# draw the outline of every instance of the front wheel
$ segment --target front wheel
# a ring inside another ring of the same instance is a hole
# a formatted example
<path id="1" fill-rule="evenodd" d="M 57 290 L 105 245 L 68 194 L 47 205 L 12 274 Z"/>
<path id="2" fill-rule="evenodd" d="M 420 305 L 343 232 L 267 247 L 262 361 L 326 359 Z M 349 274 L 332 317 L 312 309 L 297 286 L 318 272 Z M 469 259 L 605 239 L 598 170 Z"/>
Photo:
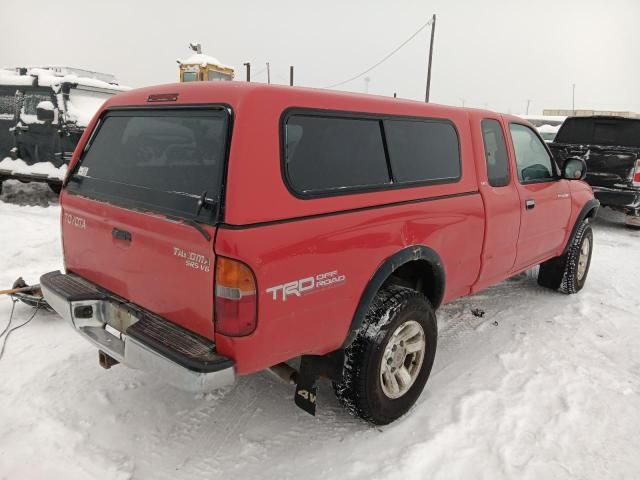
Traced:
<path id="1" fill-rule="evenodd" d="M 434 310 L 424 295 L 412 289 L 396 286 L 382 288 L 373 301 L 360 331 L 352 343 L 345 351 L 345 361 L 341 378 L 334 383 L 335 392 L 342 404 L 352 413 L 376 425 L 385 425 L 405 414 L 417 400 L 425 386 L 433 364 L 437 343 L 437 325 Z"/>
<path id="2" fill-rule="evenodd" d="M 569 247 L 564 255 L 552 259 L 540 265 L 540 269 L 538 279 L 538 283 L 543 286 L 569 294 L 573 294 L 579 292 L 585 285 L 590 266 L 593 248 L 593 232 L 591 226 L 586 219 L 578 227 L 575 235 Z"/>

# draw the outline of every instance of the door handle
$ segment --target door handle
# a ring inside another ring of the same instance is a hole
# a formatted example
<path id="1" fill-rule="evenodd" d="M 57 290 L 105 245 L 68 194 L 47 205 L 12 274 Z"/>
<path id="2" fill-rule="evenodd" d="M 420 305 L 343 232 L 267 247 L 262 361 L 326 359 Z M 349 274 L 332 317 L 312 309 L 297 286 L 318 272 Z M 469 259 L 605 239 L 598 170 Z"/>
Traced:
<path id="1" fill-rule="evenodd" d="M 114 227 L 112 231 L 112 236 L 117 239 L 122 240 L 127 242 L 131 242 L 132 238 L 132 237 L 131 233 L 125 230 L 122 230 Z"/>
<path id="2" fill-rule="evenodd" d="M 525 201 L 525 207 L 527 210 L 531 210 L 536 207 L 534 206 L 536 205 L 535 200 L 531 199 L 529 199 Z"/>

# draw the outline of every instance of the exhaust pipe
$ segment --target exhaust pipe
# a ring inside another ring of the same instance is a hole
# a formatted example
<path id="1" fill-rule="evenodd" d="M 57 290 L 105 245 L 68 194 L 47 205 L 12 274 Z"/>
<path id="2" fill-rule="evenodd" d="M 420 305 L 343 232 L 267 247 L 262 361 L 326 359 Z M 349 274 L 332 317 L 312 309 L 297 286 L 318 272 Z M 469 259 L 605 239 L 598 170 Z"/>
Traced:
<path id="1" fill-rule="evenodd" d="M 277 376 L 283 380 L 287 383 L 292 384 L 296 384 L 298 375 L 299 375 L 298 371 L 293 368 L 287 364 L 283 362 L 270 367 L 270 370 Z"/>
<path id="2" fill-rule="evenodd" d="M 120 362 L 115 359 L 104 352 L 100 350 L 99 349 L 98 355 L 99 353 L 99 365 L 105 369 L 109 369 L 113 366 L 119 364 Z"/>

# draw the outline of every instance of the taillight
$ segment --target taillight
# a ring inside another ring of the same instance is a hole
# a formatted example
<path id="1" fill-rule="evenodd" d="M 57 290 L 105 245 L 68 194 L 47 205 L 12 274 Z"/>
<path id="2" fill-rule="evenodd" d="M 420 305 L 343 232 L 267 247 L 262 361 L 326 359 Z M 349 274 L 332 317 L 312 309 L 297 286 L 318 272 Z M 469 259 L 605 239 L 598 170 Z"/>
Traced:
<path id="1" fill-rule="evenodd" d="M 640 187 L 640 158 L 636 160 L 635 168 L 632 181 L 633 182 L 633 186 L 638 187 Z"/>
<path id="2" fill-rule="evenodd" d="M 215 299 L 215 332 L 227 336 L 243 336 L 251 334 L 256 329 L 257 313 L 257 301 L 255 276 L 248 266 L 238 261 L 222 257 L 217 257 L 216 264 Z"/>

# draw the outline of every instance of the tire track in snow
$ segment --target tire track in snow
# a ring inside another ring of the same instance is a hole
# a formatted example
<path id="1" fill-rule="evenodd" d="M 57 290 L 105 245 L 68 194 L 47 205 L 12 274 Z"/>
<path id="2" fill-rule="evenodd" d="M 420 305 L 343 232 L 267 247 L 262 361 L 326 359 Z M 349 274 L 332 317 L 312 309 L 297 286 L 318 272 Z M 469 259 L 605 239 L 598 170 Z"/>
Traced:
<path id="1" fill-rule="evenodd" d="M 219 397 L 214 398 L 214 402 L 196 408 L 181 416 L 166 438 L 159 437 L 155 438 L 152 450 L 152 462 L 149 466 L 155 472 L 158 479 L 174 479 L 179 472 L 181 478 L 203 478 L 203 475 L 215 473 L 215 466 L 209 461 L 206 469 L 196 467 L 204 459 L 215 459 L 224 441 L 232 431 L 237 431 L 245 415 L 249 416 L 255 411 L 256 396 L 250 378 L 240 378 L 229 392 L 218 392 Z M 207 395 L 201 401 L 207 402 Z"/>
<path id="2" fill-rule="evenodd" d="M 220 407 L 214 410 L 214 414 L 221 417 L 223 423 L 215 428 L 201 429 L 200 434 L 189 442 L 196 447 L 193 453 L 180 468 L 182 478 L 188 479 L 192 478 L 200 480 L 213 473 L 221 473 L 221 463 L 218 458 L 225 448 L 231 448 L 237 441 L 238 433 L 244 431 L 246 426 L 257 410 L 258 396 L 254 385 L 249 379 L 236 389 L 237 393 L 233 399 L 225 399 Z"/>

